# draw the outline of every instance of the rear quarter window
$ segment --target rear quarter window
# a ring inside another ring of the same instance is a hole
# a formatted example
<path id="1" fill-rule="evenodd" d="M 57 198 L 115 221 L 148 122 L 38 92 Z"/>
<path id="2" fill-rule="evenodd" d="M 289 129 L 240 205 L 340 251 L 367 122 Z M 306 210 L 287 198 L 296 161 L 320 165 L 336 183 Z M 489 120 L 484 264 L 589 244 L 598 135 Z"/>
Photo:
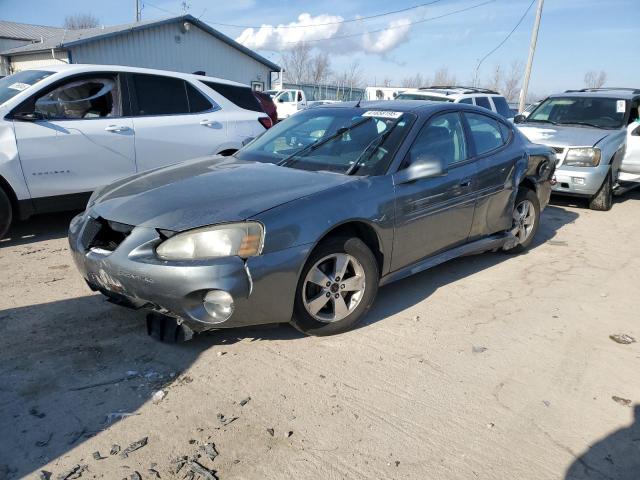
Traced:
<path id="1" fill-rule="evenodd" d="M 475 98 L 476 104 L 476 105 L 484 108 L 488 110 L 492 110 L 491 107 L 488 97 L 484 97 L 480 96 Z"/>
<path id="2" fill-rule="evenodd" d="M 237 106 L 244 109 L 257 112 L 263 112 L 261 106 L 250 88 L 241 86 L 205 81 L 201 82 L 218 93 Z"/>

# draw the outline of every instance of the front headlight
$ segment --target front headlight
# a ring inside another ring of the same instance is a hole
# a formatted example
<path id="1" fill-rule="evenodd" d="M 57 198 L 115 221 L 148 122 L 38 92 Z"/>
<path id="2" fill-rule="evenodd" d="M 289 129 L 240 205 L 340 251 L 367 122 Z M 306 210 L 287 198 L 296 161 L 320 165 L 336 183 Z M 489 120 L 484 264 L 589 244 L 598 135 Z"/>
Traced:
<path id="1" fill-rule="evenodd" d="M 200 228 L 177 234 L 164 241 L 156 248 L 156 252 L 159 257 L 166 260 L 183 260 L 206 259 L 231 256 L 238 256 L 242 258 L 259 255 L 263 246 L 264 228 L 259 222 L 243 222 L 241 223 L 227 224 Z"/>
<path id="2" fill-rule="evenodd" d="M 568 150 L 565 160 L 564 159 L 563 166 L 584 167 L 595 167 L 599 165 L 601 158 L 601 151 L 597 148 L 572 148 Z"/>

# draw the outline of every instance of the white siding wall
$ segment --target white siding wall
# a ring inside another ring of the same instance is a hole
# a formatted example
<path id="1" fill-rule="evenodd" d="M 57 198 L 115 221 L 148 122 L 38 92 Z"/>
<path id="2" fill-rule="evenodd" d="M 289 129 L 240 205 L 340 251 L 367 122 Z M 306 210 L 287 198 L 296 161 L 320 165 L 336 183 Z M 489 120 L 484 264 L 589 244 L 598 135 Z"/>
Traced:
<path id="1" fill-rule="evenodd" d="M 179 22 L 155 27 L 136 32 L 128 33 L 70 48 L 72 63 L 105 64 L 121 65 L 168 70 L 189 73 L 200 70 L 209 75 L 240 82 L 249 85 L 253 81 L 263 81 L 266 88 L 270 88 L 270 69 L 258 61 L 214 37 L 192 24 L 188 32 L 182 33 Z"/>
<path id="2" fill-rule="evenodd" d="M 30 68 L 41 68 L 51 64 L 68 63 L 68 53 L 65 51 L 55 51 L 55 57 L 50 50 L 46 52 L 42 52 L 20 55 L 11 56 L 11 68 L 14 73 L 23 70 Z"/>
<path id="3" fill-rule="evenodd" d="M 0 38 L 0 52 L 21 46 L 32 42 L 28 40 L 19 40 L 7 38 Z M 0 56 L 0 75 L 10 75 L 10 65 L 9 58 L 4 56 Z"/>

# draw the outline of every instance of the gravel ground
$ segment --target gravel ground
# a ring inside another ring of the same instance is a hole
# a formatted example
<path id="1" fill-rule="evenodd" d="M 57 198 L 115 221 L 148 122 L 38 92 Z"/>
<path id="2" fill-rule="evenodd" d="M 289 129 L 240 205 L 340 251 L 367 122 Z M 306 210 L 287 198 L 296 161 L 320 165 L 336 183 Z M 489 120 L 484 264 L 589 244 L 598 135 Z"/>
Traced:
<path id="1" fill-rule="evenodd" d="M 306 338 L 287 325 L 210 333 L 180 346 L 159 344 L 145 335 L 144 315 L 109 304 L 88 289 L 72 265 L 65 236 L 70 214 L 39 217 L 18 225 L 0 247 L 0 478 L 37 478 L 42 470 L 55 478 L 139 478 L 300 479 L 640 479 L 640 343 L 616 343 L 609 335 L 626 334 L 640 341 L 637 306 L 640 277 L 640 194 L 634 193 L 618 200 L 611 212 L 592 212 L 580 205 L 558 204 L 547 208 L 535 247 L 525 255 L 487 254 L 460 259 L 382 289 L 363 327 L 338 337 Z M 124 456 L 129 445 L 141 447 Z"/>

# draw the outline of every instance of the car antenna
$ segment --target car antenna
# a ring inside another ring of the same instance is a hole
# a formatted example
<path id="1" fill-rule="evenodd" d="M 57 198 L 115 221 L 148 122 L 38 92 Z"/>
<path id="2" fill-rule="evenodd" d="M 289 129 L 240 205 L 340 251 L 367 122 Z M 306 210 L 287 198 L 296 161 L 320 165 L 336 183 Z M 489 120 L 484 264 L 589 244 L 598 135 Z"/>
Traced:
<path id="1" fill-rule="evenodd" d="M 355 106 L 355 108 L 360 108 L 360 104 L 364 96 L 365 91 L 363 89 L 360 97 L 358 101 Z"/>

